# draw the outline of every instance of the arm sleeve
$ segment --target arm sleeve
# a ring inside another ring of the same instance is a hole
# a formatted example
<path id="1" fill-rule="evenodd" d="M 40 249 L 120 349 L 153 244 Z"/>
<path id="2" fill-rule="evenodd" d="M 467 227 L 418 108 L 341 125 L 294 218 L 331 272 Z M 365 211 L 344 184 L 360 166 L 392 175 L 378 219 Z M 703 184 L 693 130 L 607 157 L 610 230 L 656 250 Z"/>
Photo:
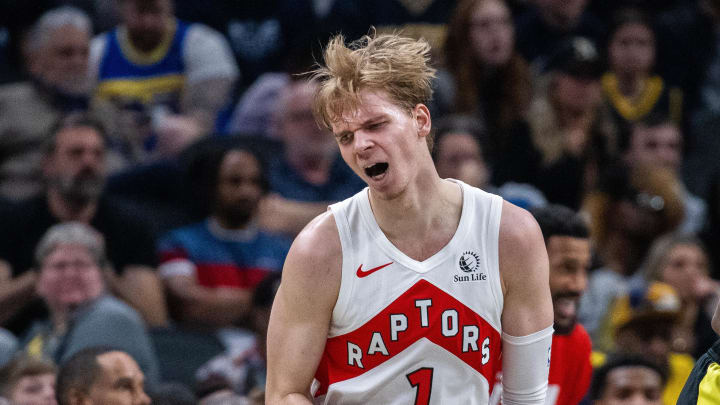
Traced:
<path id="1" fill-rule="evenodd" d="M 540 405 L 544 404 L 547 390 L 553 330 L 552 326 L 526 336 L 518 337 L 502 334 L 503 347 L 502 352 L 503 386 L 502 401 L 503 405 L 524 405 L 535 404 Z"/>
<path id="2" fill-rule="evenodd" d="M 165 279 L 177 276 L 190 276 L 194 277 L 196 274 L 196 267 L 190 258 L 182 242 L 176 238 L 174 233 L 170 233 L 161 239 L 158 243 L 158 271 L 161 277 Z"/>
<path id="3" fill-rule="evenodd" d="M 200 24 L 193 24 L 188 31 L 184 51 L 186 67 L 186 74 L 189 85 L 193 85 L 205 80 L 221 78 L 235 79 L 239 76 L 239 71 L 227 41 L 222 35 L 208 27 Z"/>

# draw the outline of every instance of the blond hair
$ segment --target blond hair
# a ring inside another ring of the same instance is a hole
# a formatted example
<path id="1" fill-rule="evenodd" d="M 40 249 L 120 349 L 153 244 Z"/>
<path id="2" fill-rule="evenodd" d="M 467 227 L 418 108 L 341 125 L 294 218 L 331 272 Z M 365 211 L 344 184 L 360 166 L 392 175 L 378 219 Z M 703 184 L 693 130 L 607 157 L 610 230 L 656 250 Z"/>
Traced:
<path id="1" fill-rule="evenodd" d="M 427 104 L 432 98 L 432 80 L 435 76 L 435 69 L 430 66 L 430 45 L 423 39 L 414 39 L 395 34 L 385 34 L 377 35 L 373 32 L 347 45 L 342 35 L 337 35 L 330 40 L 324 52 L 325 66 L 320 66 L 312 72 L 312 79 L 319 83 L 314 104 L 314 112 L 319 124 L 331 129 L 332 123 L 342 119 L 344 113 L 357 109 L 361 103 L 360 92 L 364 90 L 383 91 L 400 107 L 409 111 L 419 104 Z"/>

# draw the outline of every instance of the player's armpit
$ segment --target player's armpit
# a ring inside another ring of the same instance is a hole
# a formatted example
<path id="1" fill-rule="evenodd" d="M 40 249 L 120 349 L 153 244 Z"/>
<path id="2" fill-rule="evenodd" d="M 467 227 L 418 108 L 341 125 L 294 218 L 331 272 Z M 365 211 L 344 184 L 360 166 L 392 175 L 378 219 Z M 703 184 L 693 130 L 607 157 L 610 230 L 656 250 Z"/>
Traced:
<path id="1" fill-rule="evenodd" d="M 289 252 L 283 271 L 282 281 L 273 305 L 268 332 L 268 364 L 266 398 L 268 404 L 310 404 L 310 387 L 325 346 L 333 309 L 339 293 L 342 261 L 340 241 L 332 214 L 327 212 L 315 219 L 299 234 Z"/>

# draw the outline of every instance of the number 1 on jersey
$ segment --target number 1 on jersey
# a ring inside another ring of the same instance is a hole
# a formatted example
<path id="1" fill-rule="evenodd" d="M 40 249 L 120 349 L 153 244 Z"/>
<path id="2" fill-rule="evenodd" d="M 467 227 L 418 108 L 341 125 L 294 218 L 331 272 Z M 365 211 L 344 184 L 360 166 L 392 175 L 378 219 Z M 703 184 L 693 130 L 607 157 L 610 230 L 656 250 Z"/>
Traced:
<path id="1" fill-rule="evenodd" d="M 416 370 L 406 375 L 409 382 L 412 387 L 417 387 L 417 390 L 414 405 L 427 405 L 430 403 L 430 399 L 432 387 L 433 368 L 424 367 Z"/>

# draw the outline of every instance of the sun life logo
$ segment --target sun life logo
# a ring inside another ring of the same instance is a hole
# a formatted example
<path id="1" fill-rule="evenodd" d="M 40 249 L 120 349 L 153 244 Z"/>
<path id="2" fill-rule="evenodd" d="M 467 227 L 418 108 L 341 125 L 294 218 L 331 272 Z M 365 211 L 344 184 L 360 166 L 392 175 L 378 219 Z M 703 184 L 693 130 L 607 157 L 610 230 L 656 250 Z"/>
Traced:
<path id="1" fill-rule="evenodd" d="M 471 251 L 465 251 L 461 256 L 459 260 L 459 266 L 462 271 L 467 273 L 474 272 L 479 266 L 479 256 L 475 253 Z"/>

